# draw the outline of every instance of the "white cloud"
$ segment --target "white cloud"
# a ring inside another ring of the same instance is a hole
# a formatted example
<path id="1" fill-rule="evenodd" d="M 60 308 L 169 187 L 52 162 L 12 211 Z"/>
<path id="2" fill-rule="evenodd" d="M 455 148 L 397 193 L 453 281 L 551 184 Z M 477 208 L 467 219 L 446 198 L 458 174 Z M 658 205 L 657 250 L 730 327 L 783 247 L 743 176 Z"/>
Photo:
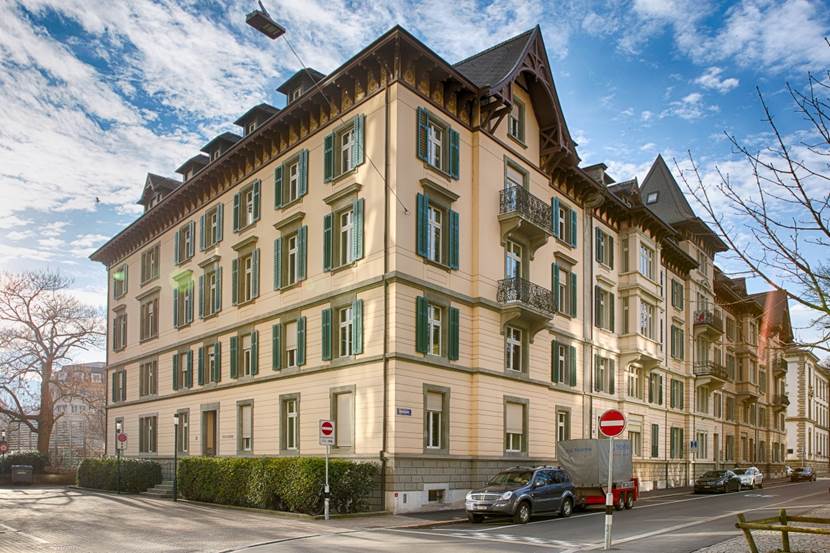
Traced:
<path id="1" fill-rule="evenodd" d="M 702 118 L 708 113 L 719 111 L 718 105 L 709 105 L 703 102 L 703 95 L 698 92 L 692 92 L 680 99 L 670 102 L 668 107 L 660 113 L 660 118 L 673 117 L 678 117 L 685 120 L 690 121 Z"/>
<path id="2" fill-rule="evenodd" d="M 643 122 L 647 122 L 651 121 L 654 115 L 652 111 L 646 110 L 645 110 L 641 112 L 641 119 Z"/>
<path id="3" fill-rule="evenodd" d="M 652 142 L 648 142 L 650 143 L 643 144 L 640 148 L 641 151 L 651 151 L 655 149 L 657 145 Z"/>
<path id="4" fill-rule="evenodd" d="M 721 78 L 723 71 L 720 67 L 714 66 L 709 68 L 700 76 L 694 82 L 704 87 L 704 88 L 716 90 L 721 93 L 726 93 L 733 89 L 739 85 L 739 80 L 733 77 Z"/>

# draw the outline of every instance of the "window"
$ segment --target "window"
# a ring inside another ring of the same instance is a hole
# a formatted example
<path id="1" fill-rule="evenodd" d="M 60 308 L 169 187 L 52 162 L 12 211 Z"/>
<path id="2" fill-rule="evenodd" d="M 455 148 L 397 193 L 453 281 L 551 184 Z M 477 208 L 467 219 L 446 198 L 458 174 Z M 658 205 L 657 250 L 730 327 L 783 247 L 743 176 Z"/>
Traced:
<path id="1" fill-rule="evenodd" d="M 640 301 L 640 316 L 639 333 L 643 336 L 650 339 L 655 339 L 655 313 L 656 309 L 654 305 L 649 303 L 642 299 Z"/>
<path id="2" fill-rule="evenodd" d="M 629 297 L 623 297 L 622 300 L 623 324 L 623 334 L 626 335 L 630 333 L 630 301 Z"/>
<path id="3" fill-rule="evenodd" d="M 417 112 L 418 124 L 418 145 L 417 152 L 418 158 L 425 162 L 430 166 L 457 180 L 459 172 L 459 134 L 447 124 L 423 108 L 418 108 Z"/>
<path id="4" fill-rule="evenodd" d="M 623 238 L 621 243 L 622 257 L 622 270 L 624 273 L 629 272 L 630 268 L 630 259 L 629 242 L 629 238 Z"/>
<path id="5" fill-rule="evenodd" d="M 759 372 L 759 389 L 762 394 L 767 394 L 767 375 L 766 371 L 761 369 Z"/>
<path id="6" fill-rule="evenodd" d="M 726 356 L 726 364 L 727 374 L 730 379 L 734 381 L 736 374 L 735 375 L 736 362 L 735 355 L 727 353 Z"/>
<path id="7" fill-rule="evenodd" d="M 306 194 L 308 187 L 307 181 L 308 177 L 308 150 L 301 150 L 296 156 L 290 159 L 275 169 L 275 207 L 280 208 L 289 205 Z"/>
<path id="8" fill-rule="evenodd" d="M 604 289 L 599 286 L 595 286 L 595 325 L 600 328 L 614 332 L 615 328 L 615 297 L 613 293 Z"/>
<path id="9" fill-rule="evenodd" d="M 735 406 L 736 408 L 735 398 L 731 397 L 726 397 L 726 420 L 731 421 L 735 421 L 736 419 Z"/>
<path id="10" fill-rule="evenodd" d="M 336 433 L 336 442 L 335 446 L 339 448 L 348 448 L 353 447 L 354 437 L 354 394 L 352 391 L 335 393 L 333 397 L 333 418 L 335 422 Z"/>
<path id="11" fill-rule="evenodd" d="M 204 274 L 199 276 L 199 302 L 200 318 L 208 317 L 217 313 L 221 310 L 222 290 L 222 267 L 216 262 L 205 267 Z"/>
<path id="12" fill-rule="evenodd" d="M 223 239 L 223 215 L 224 205 L 220 203 L 206 211 L 200 218 L 200 249 L 203 251 L 215 246 Z"/>
<path id="13" fill-rule="evenodd" d="M 297 322 L 296 321 L 285 324 L 285 368 L 293 368 L 297 366 L 298 341 L 297 340 Z"/>
<path id="14" fill-rule="evenodd" d="M 237 425 L 239 434 L 239 438 L 237 448 L 240 453 L 251 453 L 253 450 L 253 404 L 250 402 L 238 404 L 238 421 Z"/>
<path id="15" fill-rule="evenodd" d="M 615 359 L 606 358 L 600 355 L 594 355 L 594 391 L 603 392 L 611 394 L 615 393 Z"/>
<path id="16" fill-rule="evenodd" d="M 629 397 L 642 400 L 643 398 L 643 369 L 630 364 L 626 373 L 627 379 L 627 393 Z"/>
<path id="17" fill-rule="evenodd" d="M 254 224 L 260 218 L 260 193 L 261 183 L 257 180 L 246 186 L 234 195 L 234 231 L 237 232 L 246 228 Z"/>
<path id="18" fill-rule="evenodd" d="M 528 176 L 527 172 L 515 163 L 509 160 L 505 160 L 505 178 L 504 187 L 506 190 L 515 189 L 525 189 L 527 186 Z M 515 194 L 512 198 L 515 203 L 517 197 Z M 519 206 L 514 205 L 510 207 L 515 208 Z"/>
<path id="19" fill-rule="evenodd" d="M 178 229 L 175 234 L 174 243 L 175 263 L 178 265 L 192 258 L 195 252 L 195 223 L 191 221 Z"/>
<path id="20" fill-rule="evenodd" d="M 634 457 L 642 457 L 642 434 L 640 430 L 634 431 L 629 430 L 628 433 L 628 438 L 631 444 L 632 452 Z"/>
<path id="21" fill-rule="evenodd" d="M 445 493 L 445 489 L 441 488 L 436 489 L 432 489 L 428 490 L 428 503 L 441 503 L 444 501 Z"/>
<path id="22" fill-rule="evenodd" d="M 735 459 L 735 439 L 733 435 L 725 435 L 725 459 L 730 460 Z"/>
<path id="23" fill-rule="evenodd" d="M 122 297 L 127 293 L 128 287 L 128 266 L 125 262 L 117 268 L 112 274 L 112 287 L 114 300 Z"/>
<path id="24" fill-rule="evenodd" d="M 523 250 L 522 246 L 515 242 L 508 239 L 505 249 L 505 278 L 509 279 L 514 278 L 520 278 L 523 276 L 522 267 L 522 258 Z"/>
<path id="25" fill-rule="evenodd" d="M 577 222 L 576 211 L 560 201 L 558 197 L 552 198 L 552 225 L 555 237 L 564 242 L 572 247 L 576 247 L 577 241 Z"/>
<path id="26" fill-rule="evenodd" d="M 707 254 L 702 250 L 698 250 L 697 254 L 698 268 L 699 271 L 703 277 L 708 277 L 709 271 L 709 258 Z"/>
<path id="27" fill-rule="evenodd" d="M 555 295 L 555 303 L 556 311 L 571 317 L 576 317 L 577 313 L 577 276 L 575 272 L 566 268 L 558 263 L 554 263 L 552 269 L 553 283 L 552 290 Z"/>
<path id="28" fill-rule="evenodd" d="M 176 428 L 177 434 L 176 438 L 178 450 L 179 453 L 187 453 L 189 450 L 189 411 L 177 411 L 178 419 L 178 424 Z"/>
<path id="29" fill-rule="evenodd" d="M 193 292 L 193 282 L 188 273 L 187 278 L 177 281 L 173 290 L 173 319 L 174 327 L 178 328 L 190 324 L 193 319 L 193 305 L 194 301 Z"/>
<path id="30" fill-rule="evenodd" d="M 663 376 L 658 373 L 653 373 L 649 375 L 649 390 L 648 399 L 649 403 L 654 403 L 659 405 L 663 405 Z"/>
<path id="31" fill-rule="evenodd" d="M 259 291 L 259 266 L 260 252 L 258 248 L 256 249 L 245 249 L 239 252 L 238 257 L 232 260 L 232 300 L 235 305 L 247 303 L 258 297 Z"/>
<path id="32" fill-rule="evenodd" d="M 217 382 L 221 381 L 221 346 L 219 342 L 215 343 L 204 347 L 207 351 L 207 365 L 208 377 L 210 382 Z"/>
<path id="33" fill-rule="evenodd" d="M 556 415 L 556 429 L 557 441 L 570 440 L 570 412 L 566 410 L 557 410 Z"/>
<path id="34" fill-rule="evenodd" d="M 253 357 L 252 336 L 251 334 L 242 335 L 242 349 L 241 347 L 242 360 L 241 367 L 243 376 L 249 376 L 253 374 L 253 369 L 254 361 Z"/>
<path id="35" fill-rule="evenodd" d="M 333 356 L 338 358 L 347 357 L 363 353 L 363 299 L 356 299 L 350 304 L 334 308 L 327 308 L 322 310 L 322 360 L 331 360 Z"/>
<path id="36" fill-rule="evenodd" d="M 508 120 L 508 134 L 520 142 L 524 143 L 525 139 L 525 106 L 523 102 L 517 98 L 514 97 L 513 104 Z"/>
<path id="37" fill-rule="evenodd" d="M 696 388 L 696 410 L 701 413 L 709 413 L 709 391 L 706 386 L 702 386 Z"/>
<path id="38" fill-rule="evenodd" d="M 641 243 L 640 245 L 639 268 L 639 272 L 643 275 L 652 280 L 655 280 L 655 255 L 654 250 L 646 245 Z"/>
<path id="39" fill-rule="evenodd" d="M 655 458 L 659 457 L 659 438 L 660 434 L 659 429 L 659 425 L 655 424 L 651 424 L 651 457 Z"/>
<path id="40" fill-rule="evenodd" d="M 554 340 L 552 342 L 552 370 L 551 379 L 554 384 L 562 384 L 572 386 L 576 386 L 577 373 L 576 368 L 576 347 Z"/>
<path id="41" fill-rule="evenodd" d="M 726 336 L 729 341 L 735 341 L 736 335 L 736 325 L 735 320 L 731 317 L 727 316 L 725 320 L 725 332 Z"/>
<path id="42" fill-rule="evenodd" d="M 249 333 L 230 337 L 230 375 L 233 379 L 242 376 L 253 376 L 258 374 L 258 356 L 259 332 L 255 330 Z"/>
<path id="43" fill-rule="evenodd" d="M 173 354 L 172 364 L 173 378 L 173 389 L 177 390 L 185 388 L 191 388 L 193 384 L 192 373 L 192 350 L 177 352 Z"/>
<path id="44" fill-rule="evenodd" d="M 283 421 L 283 436 L 282 449 L 290 451 L 299 451 L 299 396 L 281 397 L 281 410 Z"/>
<path id="45" fill-rule="evenodd" d="M 157 453 L 157 417 L 155 416 L 139 417 L 139 453 Z"/>
<path id="46" fill-rule="evenodd" d="M 302 94 L 302 87 L 297 87 L 291 91 L 289 98 L 289 103 L 292 102 L 296 101 Z"/>
<path id="47" fill-rule="evenodd" d="M 101 383 L 102 381 L 102 375 L 98 373 L 92 373 L 91 376 L 91 381 L 94 383 Z"/>
<path id="48" fill-rule="evenodd" d="M 713 416 L 716 418 L 722 418 L 722 396 L 720 392 L 714 392 L 712 397 L 713 409 Z"/>
<path id="49" fill-rule="evenodd" d="M 149 395 L 153 395 L 157 394 L 157 360 L 154 360 L 142 362 L 139 366 L 140 381 L 139 390 L 139 394 L 141 397 Z"/>
<path id="50" fill-rule="evenodd" d="M 363 257 L 363 223 L 364 199 L 356 199 L 346 207 L 324 216 L 324 271 L 330 271 L 335 268 L 349 265 Z"/>
<path id="51" fill-rule="evenodd" d="M 417 254 L 431 261 L 453 269 L 458 269 L 459 223 L 459 214 L 449 208 L 449 202 L 442 202 L 426 193 L 417 195 L 416 231 L 417 245 Z"/>
<path id="52" fill-rule="evenodd" d="M 435 305 L 430 305 L 428 309 L 429 346 L 429 354 L 440 356 L 442 351 L 442 311 L 440 307 Z"/>
<path id="53" fill-rule="evenodd" d="M 306 316 L 300 316 L 294 320 L 281 324 L 272 325 L 272 369 L 277 370 L 284 368 L 295 368 L 305 364 L 306 334 Z"/>
<path id="54" fill-rule="evenodd" d="M 437 356 L 445 356 L 450 360 L 457 360 L 459 352 L 459 309 L 451 307 L 447 307 L 431 302 L 424 296 L 418 296 L 416 300 L 416 352 Z"/>
<path id="55" fill-rule="evenodd" d="M 113 351 L 121 351 L 127 346 L 127 315 L 126 310 L 119 310 L 116 314 L 113 320 L 113 335 L 112 337 Z"/>
<path id="56" fill-rule="evenodd" d="M 684 310 L 684 295 L 685 295 L 683 283 L 680 282 L 672 278 L 671 283 L 671 305 L 679 310 Z"/>
<path id="57" fill-rule="evenodd" d="M 672 427 L 670 430 L 670 458 L 675 459 L 683 458 L 684 452 L 684 448 L 683 429 L 681 428 Z"/>
<path id="58" fill-rule="evenodd" d="M 142 299 L 140 305 L 141 324 L 140 333 L 141 342 L 142 341 L 154 338 L 158 336 L 158 322 L 159 312 L 158 307 L 159 301 L 158 294 Z"/>
<path id="59" fill-rule="evenodd" d="M 507 326 L 505 330 L 505 344 L 506 358 L 505 362 L 507 370 L 514 371 L 519 373 L 523 372 L 523 333 L 521 329 L 513 327 Z"/>
<path id="60" fill-rule="evenodd" d="M 678 409 L 682 410 L 684 407 L 684 382 L 675 379 L 671 379 L 670 384 L 670 407 L 674 409 Z"/>
<path id="61" fill-rule="evenodd" d="M 682 329 L 672 324 L 670 331 L 670 338 L 671 342 L 670 349 L 671 357 L 681 360 L 684 360 L 684 352 L 685 342 L 684 333 Z"/>
<path id="62" fill-rule="evenodd" d="M 611 269 L 614 269 L 614 238 L 599 228 L 595 228 L 595 247 L 596 261 L 601 264 Z"/>
<path id="63" fill-rule="evenodd" d="M 436 391 L 426 391 L 426 449 L 446 449 L 442 439 L 443 429 L 444 405 L 444 394 Z"/>
<path id="64" fill-rule="evenodd" d="M 328 182 L 350 172 L 359 165 L 363 163 L 364 153 L 364 133 L 365 115 L 357 115 L 344 126 L 326 136 L 324 140 L 324 180 Z"/>
<path id="65" fill-rule="evenodd" d="M 658 199 L 658 192 L 651 192 L 647 194 L 646 203 L 647 205 L 651 205 L 657 203 Z"/>
<path id="66" fill-rule="evenodd" d="M 159 257 L 160 247 L 158 243 L 143 252 L 141 258 L 141 284 L 143 285 L 159 277 Z"/>
<path id="67" fill-rule="evenodd" d="M 352 308 L 349 306 L 338 310 L 338 342 L 339 346 L 338 351 L 338 356 L 343 357 L 352 355 L 353 351 L 352 343 L 353 331 L 353 317 Z"/>
<path id="68" fill-rule="evenodd" d="M 526 441 L 525 431 L 526 404 L 507 401 L 505 404 L 505 451 L 508 453 L 521 453 L 525 451 Z"/>
<path id="69" fill-rule="evenodd" d="M 126 400 L 126 369 L 120 369 L 112 373 L 112 393 L 110 398 L 111 402 L 124 401 Z"/>
<path id="70" fill-rule="evenodd" d="M 697 448 L 696 451 L 696 458 L 700 459 L 704 459 L 708 458 L 708 433 L 704 432 L 698 432 L 696 435 Z"/>

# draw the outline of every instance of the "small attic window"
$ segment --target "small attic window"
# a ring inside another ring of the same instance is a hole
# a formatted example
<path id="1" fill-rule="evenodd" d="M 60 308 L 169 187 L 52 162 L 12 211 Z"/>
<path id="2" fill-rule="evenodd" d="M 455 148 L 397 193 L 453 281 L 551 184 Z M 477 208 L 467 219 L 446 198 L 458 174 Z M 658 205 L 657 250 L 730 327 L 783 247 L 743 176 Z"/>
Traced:
<path id="1" fill-rule="evenodd" d="M 651 192 L 647 194 L 646 203 L 647 205 L 651 205 L 657 203 L 658 199 L 658 192 Z"/>
<path id="2" fill-rule="evenodd" d="M 249 123 L 246 127 L 246 132 L 245 130 L 246 135 L 249 135 L 255 131 L 257 127 L 257 125 L 256 121 L 254 121 Z"/>
<path id="3" fill-rule="evenodd" d="M 301 96 L 302 92 L 302 87 L 298 87 L 291 91 L 289 98 L 289 102 L 293 102 L 295 101 Z"/>
<path id="4" fill-rule="evenodd" d="M 221 150 L 222 149 L 218 148 L 211 152 L 211 161 L 213 161 L 219 158 L 221 154 Z"/>

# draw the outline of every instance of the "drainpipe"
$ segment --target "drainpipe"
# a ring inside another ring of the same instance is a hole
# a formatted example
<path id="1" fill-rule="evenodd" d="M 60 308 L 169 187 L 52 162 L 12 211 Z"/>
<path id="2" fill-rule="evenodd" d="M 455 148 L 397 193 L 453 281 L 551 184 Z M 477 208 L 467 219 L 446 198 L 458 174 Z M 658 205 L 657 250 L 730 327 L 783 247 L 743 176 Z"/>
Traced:
<path id="1" fill-rule="evenodd" d="M 389 155 L 389 87 L 391 83 L 387 82 L 384 94 L 384 115 L 385 119 L 384 132 L 385 144 L 384 149 L 385 165 L 383 178 L 384 182 L 384 265 L 383 269 L 384 309 L 383 362 L 382 439 L 382 449 L 380 453 L 381 465 L 381 499 L 384 509 L 386 508 L 386 486 L 388 437 L 388 371 L 389 335 L 388 331 L 389 291 L 388 273 L 389 267 L 389 193 L 388 176 L 390 168 Z"/>

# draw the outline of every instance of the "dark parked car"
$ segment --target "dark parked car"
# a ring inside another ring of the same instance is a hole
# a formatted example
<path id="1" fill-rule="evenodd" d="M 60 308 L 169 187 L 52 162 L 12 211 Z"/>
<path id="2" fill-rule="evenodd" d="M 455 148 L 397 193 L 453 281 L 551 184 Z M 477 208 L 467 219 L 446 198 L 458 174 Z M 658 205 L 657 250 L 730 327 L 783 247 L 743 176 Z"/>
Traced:
<path id="1" fill-rule="evenodd" d="M 576 501 L 573 490 L 574 486 L 568 474 L 560 468 L 548 467 L 514 467 L 497 473 L 483 488 L 473 490 L 467 494 L 465 503 L 468 519 L 475 523 L 482 522 L 485 516 L 511 516 L 516 523 L 527 523 L 533 514 L 556 513 L 566 518 L 572 514 Z"/>
<path id="2" fill-rule="evenodd" d="M 793 482 L 802 481 L 816 481 L 816 474 L 811 466 L 802 467 L 794 468 L 790 476 L 790 480 Z"/>
<path id="3" fill-rule="evenodd" d="M 698 478 L 694 486 L 694 493 L 711 492 L 726 492 L 733 491 L 738 492 L 741 488 L 741 478 L 730 470 L 715 470 L 708 471 Z"/>

